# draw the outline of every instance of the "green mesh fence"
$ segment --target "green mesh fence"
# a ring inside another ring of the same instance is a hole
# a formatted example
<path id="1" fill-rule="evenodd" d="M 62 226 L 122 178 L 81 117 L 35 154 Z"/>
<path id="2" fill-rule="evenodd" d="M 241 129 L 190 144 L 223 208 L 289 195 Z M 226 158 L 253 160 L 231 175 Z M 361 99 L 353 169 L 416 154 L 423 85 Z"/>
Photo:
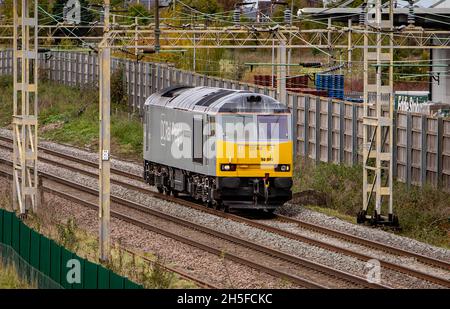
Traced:
<path id="1" fill-rule="evenodd" d="M 34 231 L 27 226 L 11 212 L 0 209 L 0 250 L 1 262 L 5 265 L 11 265 L 16 268 L 20 277 L 38 288 L 97 289 L 139 289 L 143 287 L 135 283 L 124 277 L 118 275 L 100 265 L 91 262 L 78 256 L 59 245 L 52 240 Z"/>
<path id="2" fill-rule="evenodd" d="M 26 261 L 10 246 L 5 245 L 0 243 L 0 261 L 4 268 L 13 267 L 17 273 L 19 277 L 23 282 L 27 282 L 32 288 L 49 289 L 61 289 L 62 286 L 32 266 Z"/>

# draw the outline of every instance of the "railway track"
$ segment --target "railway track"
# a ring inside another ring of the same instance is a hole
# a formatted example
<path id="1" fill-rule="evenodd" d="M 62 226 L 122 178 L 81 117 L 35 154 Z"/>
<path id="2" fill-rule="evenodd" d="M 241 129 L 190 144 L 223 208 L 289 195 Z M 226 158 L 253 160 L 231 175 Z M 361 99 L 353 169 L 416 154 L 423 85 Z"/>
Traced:
<path id="1" fill-rule="evenodd" d="M 148 263 L 152 265 L 158 265 L 164 269 L 166 271 L 176 274 L 182 278 L 190 281 L 193 282 L 199 287 L 207 289 L 219 289 L 220 287 L 205 280 L 199 278 L 179 269 L 172 267 L 169 266 L 150 259 L 147 257 L 139 254 L 129 249 L 122 246 L 120 248 L 121 250 L 129 253 L 129 254 L 137 256 Z"/>
<path id="2" fill-rule="evenodd" d="M 368 282 L 363 278 L 349 274 L 294 256 L 233 236 L 178 218 L 162 212 L 151 209 L 143 205 L 112 196 L 112 206 L 118 205 L 133 209 L 152 217 L 151 222 L 131 216 L 123 211 L 111 210 L 111 216 L 156 233 L 195 247 L 218 256 L 222 256 L 233 261 L 264 272 L 281 279 L 289 281 L 297 285 L 308 288 L 337 288 L 341 287 L 366 288 L 389 288 L 383 285 Z M 40 172 L 40 177 L 44 179 L 42 186 L 43 192 L 48 192 L 96 210 L 98 191 L 71 181 L 46 173 Z M 198 233 L 211 237 L 205 242 L 203 236 Z M 11 176 L 8 172 L 1 170 L 1 174 Z M 80 191 L 90 196 L 80 196 Z M 3 164 L 10 163 L 2 159 Z M 180 229 L 181 225 L 186 229 Z M 197 240 L 203 238 L 203 241 Z"/>
<path id="3" fill-rule="evenodd" d="M 112 178 L 111 182 L 129 189 L 140 191 L 156 198 L 179 204 L 217 215 L 283 236 L 289 238 L 323 248 L 324 249 L 354 257 L 361 260 L 366 261 L 375 258 L 371 256 L 357 251 L 334 245 L 317 239 L 304 236 L 281 229 L 260 221 L 221 212 L 207 208 L 192 202 L 158 193 L 147 188 L 130 183 L 128 180 L 137 180 L 141 181 L 141 177 L 138 175 L 122 171 L 115 169 L 111 169 L 112 174 L 119 177 Z M 302 228 L 313 231 L 356 244 L 398 256 L 412 258 L 424 264 L 446 270 L 450 270 L 450 263 L 373 241 L 365 239 L 349 234 L 286 217 L 281 216 L 277 216 L 273 219 L 282 222 L 294 224 Z M 401 265 L 381 260 L 381 266 L 387 268 L 446 287 L 450 287 L 448 280 L 434 275 Z M 89 167 L 97 167 L 96 163 L 79 158 L 75 158 L 66 154 L 61 154 L 53 150 L 40 147 L 41 153 Z M 87 169 L 81 169 L 72 164 L 41 156 L 40 160 L 64 168 L 92 177 L 98 177 L 97 173 Z M 9 138 L 0 137 L 0 140 L 11 142 Z M 8 145 L 0 144 L 0 147 L 8 148 Z M 127 180 L 119 179 L 124 176 Z"/>
<path id="4" fill-rule="evenodd" d="M 135 255 L 144 260 L 148 263 L 153 265 L 157 264 L 161 267 L 166 271 L 171 272 L 176 274 L 180 277 L 195 283 L 199 287 L 209 289 L 218 289 L 221 288 L 205 280 L 192 275 L 179 269 L 163 264 L 159 263 L 137 253 L 133 251 L 121 246 L 120 249 L 130 254 Z M 83 200 L 78 197 L 46 187 L 42 187 L 43 191 L 50 193 L 74 202 L 87 206 L 92 209 L 98 209 L 95 203 L 88 202 Z M 12 174 L 0 169 L 0 176 L 6 177 L 12 180 Z M 122 220 L 123 218 L 118 217 Z M 2 163 L 4 163 L 2 159 Z"/>

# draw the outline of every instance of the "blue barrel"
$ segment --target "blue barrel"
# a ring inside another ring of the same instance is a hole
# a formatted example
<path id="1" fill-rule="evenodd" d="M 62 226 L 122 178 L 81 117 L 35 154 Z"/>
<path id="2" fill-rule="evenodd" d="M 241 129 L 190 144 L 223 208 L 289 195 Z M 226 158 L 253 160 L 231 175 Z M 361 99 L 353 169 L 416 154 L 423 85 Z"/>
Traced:
<path id="1" fill-rule="evenodd" d="M 335 76 L 334 74 L 334 96 L 332 96 L 339 99 L 343 99 L 344 97 L 344 75 L 340 74 L 336 74 Z"/>
<path id="2" fill-rule="evenodd" d="M 333 98 L 344 99 L 344 74 L 316 74 L 316 90 L 325 90 L 328 92 L 328 96 Z"/>

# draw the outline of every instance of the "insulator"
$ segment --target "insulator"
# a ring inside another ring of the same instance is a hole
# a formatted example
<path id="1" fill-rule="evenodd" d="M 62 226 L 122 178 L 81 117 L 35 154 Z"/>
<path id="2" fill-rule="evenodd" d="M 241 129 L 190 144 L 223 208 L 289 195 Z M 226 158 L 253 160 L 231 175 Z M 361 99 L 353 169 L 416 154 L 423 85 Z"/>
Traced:
<path id="1" fill-rule="evenodd" d="M 365 25 L 366 17 L 366 12 L 365 7 L 362 7 L 362 9 L 359 15 L 359 24 L 360 26 L 364 26 Z"/>
<path id="2" fill-rule="evenodd" d="M 233 13 L 233 20 L 235 23 L 239 23 L 240 21 L 241 12 L 239 8 L 236 8 Z"/>
<path id="3" fill-rule="evenodd" d="M 285 8 L 284 15 L 284 21 L 286 24 L 290 24 L 292 19 L 292 13 L 290 9 L 288 7 L 286 10 Z"/>
<path id="4" fill-rule="evenodd" d="M 414 8 L 413 4 L 414 5 L 413 1 L 409 1 L 409 9 L 407 21 L 409 25 L 411 25 L 415 24 L 415 19 Z"/>

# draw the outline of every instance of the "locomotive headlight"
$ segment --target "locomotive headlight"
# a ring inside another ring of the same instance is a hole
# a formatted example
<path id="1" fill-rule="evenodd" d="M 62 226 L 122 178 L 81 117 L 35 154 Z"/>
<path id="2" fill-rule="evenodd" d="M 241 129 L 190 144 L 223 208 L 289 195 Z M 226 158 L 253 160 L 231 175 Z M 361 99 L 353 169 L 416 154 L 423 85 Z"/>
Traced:
<path id="1" fill-rule="evenodd" d="M 290 171 L 290 165 L 286 164 L 279 164 L 281 165 L 277 165 L 275 169 L 277 171 L 286 172 Z"/>
<path id="2" fill-rule="evenodd" d="M 236 169 L 236 165 L 234 164 L 221 164 L 221 170 L 224 171 L 235 171 Z"/>

